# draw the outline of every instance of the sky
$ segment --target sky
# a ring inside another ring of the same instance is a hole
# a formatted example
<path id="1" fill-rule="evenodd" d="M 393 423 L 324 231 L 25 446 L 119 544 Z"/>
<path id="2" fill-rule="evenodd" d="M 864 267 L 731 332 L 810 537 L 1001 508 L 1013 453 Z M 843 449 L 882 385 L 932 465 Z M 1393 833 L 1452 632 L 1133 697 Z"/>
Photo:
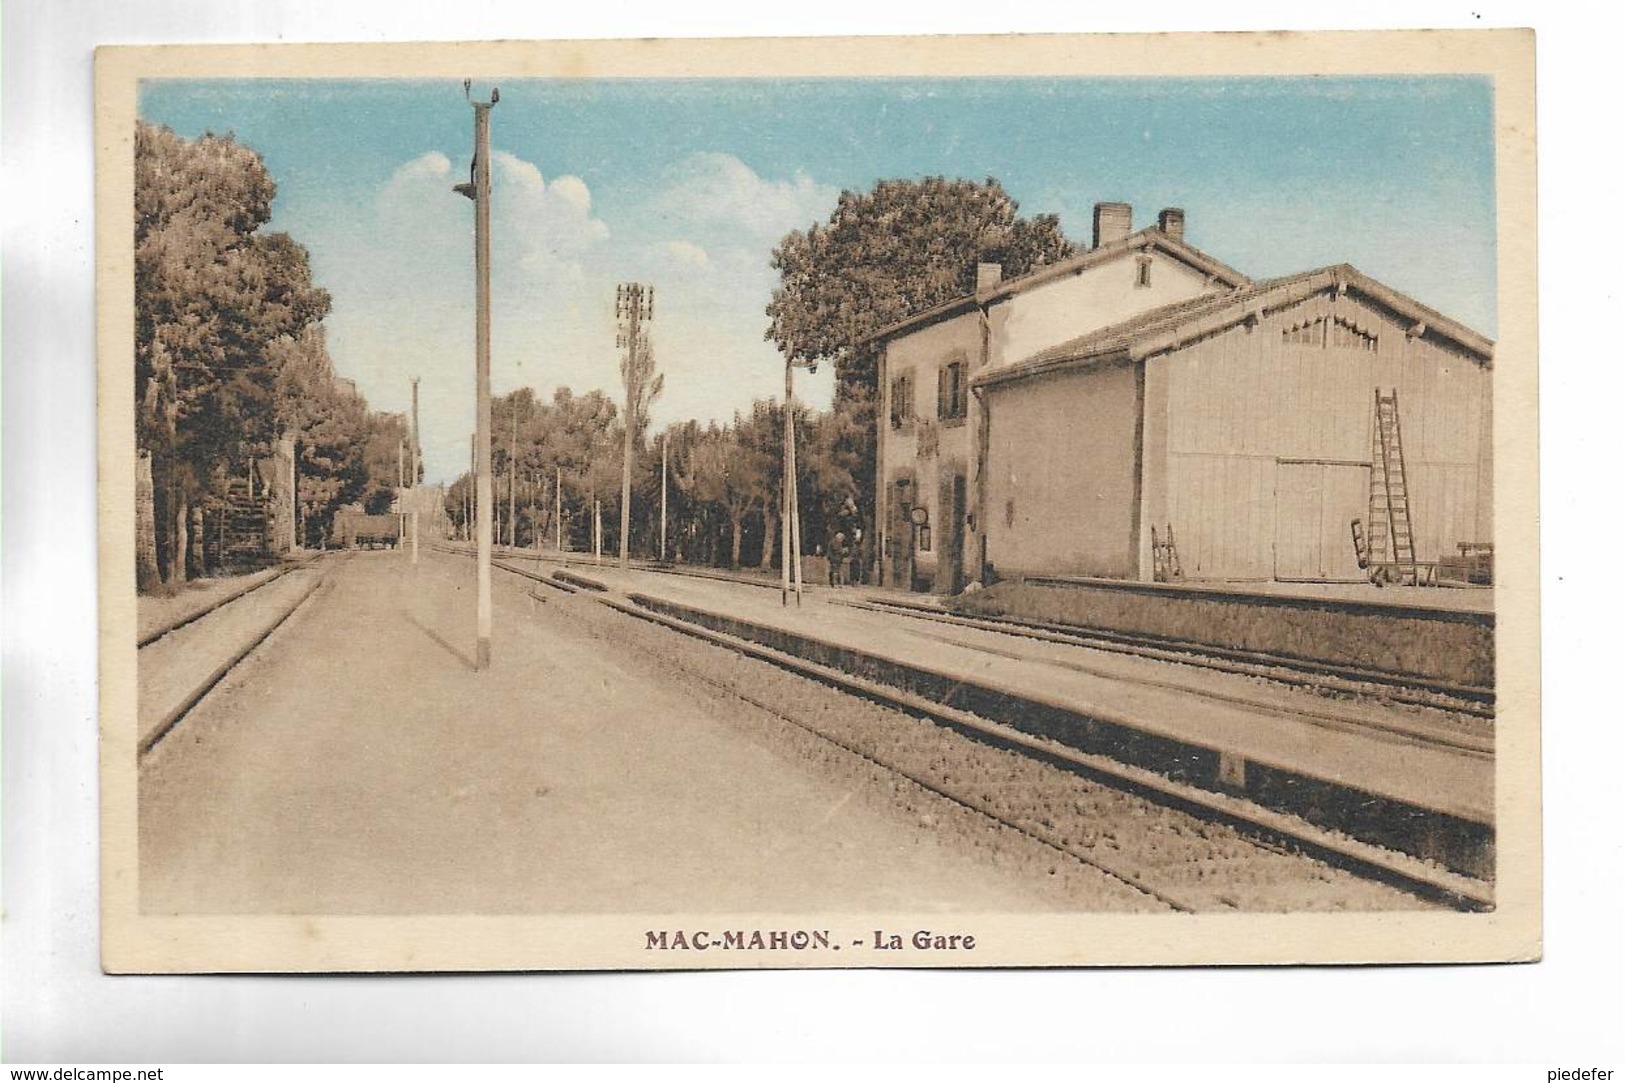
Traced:
<path id="1" fill-rule="evenodd" d="M 620 399 L 614 299 L 617 282 L 641 281 L 654 286 L 653 351 L 666 388 L 652 410 L 655 428 L 689 418 L 724 421 L 756 399 L 783 394 L 783 360 L 765 339 L 773 248 L 786 233 L 828 218 L 842 189 L 866 190 L 881 178 L 935 176 L 1000 179 L 1025 214 L 1056 213 L 1072 241 L 1087 247 L 1095 201 L 1129 201 L 1139 229 L 1167 205 L 1186 209 L 1186 241 L 1255 278 L 1345 262 L 1494 338 L 1496 292 L 1492 83 L 1478 77 L 1294 78 L 503 80 L 493 114 L 493 391 L 599 388 Z M 473 205 L 451 189 L 469 176 L 473 119 L 460 81 L 330 80 L 153 80 L 142 85 L 140 116 L 188 136 L 229 132 L 262 154 L 278 187 L 271 224 L 309 248 L 315 279 L 335 300 L 326 324 L 334 364 L 378 410 L 407 410 L 412 376 L 419 376 L 427 478 L 448 481 L 465 469 L 473 420 Z M 829 405 L 834 380 L 827 366 L 798 378 L 797 393 L 817 409 Z"/>

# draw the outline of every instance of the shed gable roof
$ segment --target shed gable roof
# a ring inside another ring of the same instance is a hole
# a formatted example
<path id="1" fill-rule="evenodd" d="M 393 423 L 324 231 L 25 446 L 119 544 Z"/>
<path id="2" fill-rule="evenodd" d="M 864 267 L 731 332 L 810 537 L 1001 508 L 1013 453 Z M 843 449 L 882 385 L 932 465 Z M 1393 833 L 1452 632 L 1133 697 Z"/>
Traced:
<path id="1" fill-rule="evenodd" d="M 1049 348 L 1018 361 L 981 372 L 971 381 L 974 386 L 986 386 L 1069 367 L 1112 360 L 1138 361 L 1232 327 L 1256 315 L 1261 318 L 1326 290 L 1350 290 L 1416 325 L 1420 332 L 1446 339 L 1487 365 L 1493 358 L 1493 342 L 1482 335 L 1362 273 L 1345 263 L 1244 285 L 1229 292 L 1204 295 L 1156 308 Z"/>
<path id="2" fill-rule="evenodd" d="M 866 338 L 865 342 L 880 342 L 983 306 L 993 304 L 1061 278 L 1080 273 L 1101 264 L 1153 248 L 1229 286 L 1240 286 L 1250 282 L 1244 274 L 1155 227 L 1148 227 L 1120 239 L 1072 256 L 1065 260 L 1033 269 L 1028 274 L 1001 282 L 987 289 L 951 299 L 882 328 Z"/>

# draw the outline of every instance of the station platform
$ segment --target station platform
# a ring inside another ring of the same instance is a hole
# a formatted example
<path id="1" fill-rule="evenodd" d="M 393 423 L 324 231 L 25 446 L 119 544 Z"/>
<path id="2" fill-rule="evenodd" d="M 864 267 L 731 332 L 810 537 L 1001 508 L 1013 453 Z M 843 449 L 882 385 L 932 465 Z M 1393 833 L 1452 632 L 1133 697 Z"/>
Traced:
<path id="1" fill-rule="evenodd" d="M 1492 875 L 1495 770 L 1493 722 L 1450 712 L 1332 699 L 1249 677 L 846 605 L 876 595 L 866 587 L 811 589 L 785 607 L 778 592 L 749 583 L 636 569 L 624 572 L 608 563 L 569 570 L 649 609 L 848 672 L 868 676 L 1020 726 L 1027 722 L 1047 731 L 1087 729 L 1096 748 L 1159 771 L 1268 800 L 1358 836 L 1362 819 L 1407 822 L 1400 839 L 1384 833 L 1381 842 L 1480 877 Z M 544 559 L 533 566 L 544 573 L 559 565 Z"/>
<path id="2" fill-rule="evenodd" d="M 1411 609 L 1490 614 L 1494 612 L 1494 591 L 1492 587 L 1476 586 L 1423 586 L 1393 585 L 1377 586 L 1369 582 L 1313 582 L 1198 580 L 1183 580 L 1171 586 L 1182 589 L 1258 597 L 1356 603 L 1375 606 L 1389 606 Z M 1046 581 L 1100 582 L 1092 578 L 1056 576 L 1042 578 Z"/>

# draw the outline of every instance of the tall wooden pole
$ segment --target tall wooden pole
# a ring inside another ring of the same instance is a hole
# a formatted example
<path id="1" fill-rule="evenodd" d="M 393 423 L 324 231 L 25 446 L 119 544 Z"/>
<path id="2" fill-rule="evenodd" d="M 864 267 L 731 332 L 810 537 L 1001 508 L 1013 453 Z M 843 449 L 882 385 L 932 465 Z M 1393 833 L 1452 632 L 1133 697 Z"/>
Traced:
<path id="1" fill-rule="evenodd" d="M 421 460 L 421 447 L 419 431 L 418 390 L 419 377 L 412 377 L 412 452 L 411 475 L 412 500 L 411 521 L 411 560 L 414 565 L 419 562 L 419 542 L 420 514 L 418 496 L 418 482 Z"/>
<path id="2" fill-rule="evenodd" d="M 626 321 L 616 343 L 627 349 L 626 369 L 624 374 L 625 402 L 619 549 L 619 562 L 622 569 L 628 568 L 629 555 L 631 480 L 636 428 L 642 357 L 645 345 L 642 324 L 652 318 L 653 287 L 636 282 L 620 284 L 617 288 L 616 316 Z"/>
<path id="3" fill-rule="evenodd" d="M 626 409 L 625 413 L 620 516 L 619 565 L 623 571 L 629 567 L 629 540 L 632 461 L 634 447 L 635 411 L 634 393 L 640 346 L 639 340 L 642 303 L 640 286 L 634 285 L 629 307 L 628 377 L 626 381 Z"/>
<path id="4" fill-rule="evenodd" d="M 659 559 L 663 563 L 666 558 L 668 466 L 668 453 L 669 433 L 662 435 L 661 444 L 662 457 L 661 462 L 661 486 L 659 552 Z"/>
<path id="5" fill-rule="evenodd" d="M 476 214 L 475 258 L 476 268 L 476 451 L 477 613 L 476 669 L 489 669 L 492 626 L 491 575 L 493 500 L 491 449 L 490 341 L 491 337 L 490 296 L 491 229 L 490 212 L 490 112 L 499 99 L 494 87 L 489 102 L 471 101 L 475 122 L 475 152 L 472 183 L 455 187 L 474 201 Z"/>
<path id="6" fill-rule="evenodd" d="M 299 538 L 299 522 L 300 508 L 298 496 L 298 476 L 297 467 L 298 447 L 297 438 L 290 442 L 289 475 L 289 488 L 291 504 L 290 513 L 290 551 L 297 551 L 301 548 Z"/>
<path id="7" fill-rule="evenodd" d="M 791 484 L 793 479 L 792 440 L 790 421 L 790 407 L 792 391 L 793 370 L 791 358 L 787 350 L 785 364 L 784 430 L 782 458 L 783 472 L 781 479 L 781 505 L 780 509 L 782 544 L 781 604 L 787 606 L 791 587 L 792 530 L 791 525 Z"/>
<path id="8" fill-rule="evenodd" d="M 557 552 L 562 553 L 562 466 L 556 466 L 555 491 L 555 509 L 554 520 L 556 540 L 555 547 Z"/>
<path id="9" fill-rule="evenodd" d="M 802 548 L 799 496 L 799 477 L 793 408 L 786 408 L 786 425 L 789 432 L 789 509 L 791 528 L 791 558 L 793 562 L 793 583 L 798 606 L 801 604 L 803 589 L 802 562 Z"/>
<path id="10" fill-rule="evenodd" d="M 511 549 L 516 546 L 515 490 L 517 471 L 517 398 L 510 405 L 512 415 L 509 466 L 508 544 Z"/>

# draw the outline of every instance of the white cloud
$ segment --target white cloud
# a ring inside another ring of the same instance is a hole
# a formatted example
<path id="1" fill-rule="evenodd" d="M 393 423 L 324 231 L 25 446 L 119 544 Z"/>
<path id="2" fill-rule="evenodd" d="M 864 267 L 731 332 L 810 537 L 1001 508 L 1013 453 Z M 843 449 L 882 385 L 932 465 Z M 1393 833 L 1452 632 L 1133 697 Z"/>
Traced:
<path id="1" fill-rule="evenodd" d="M 521 266 L 534 272 L 560 268 L 569 274 L 571 264 L 609 236 L 608 226 L 592 214 L 592 199 L 588 187 L 580 178 L 566 174 L 547 182 L 537 166 L 506 152 L 494 152 L 492 185 L 493 247 L 506 243 Z"/>
<path id="2" fill-rule="evenodd" d="M 652 189 L 621 194 L 613 225 L 600 217 L 594 192 L 578 175 L 545 176 L 537 164 L 498 150 L 493 156 L 493 387 L 498 394 L 529 385 L 546 397 L 558 386 L 620 393 L 613 304 L 615 283 L 634 279 L 654 284 L 658 300 L 650 334 L 667 389 L 655 408 L 656 425 L 687 418 L 726 419 L 755 399 L 782 394 L 783 363 L 764 337 L 766 304 L 776 279 L 769 262 L 772 248 L 785 233 L 826 217 L 839 193 L 803 175 L 770 181 L 727 153 L 693 154 Z M 324 251 L 324 281 L 335 293 L 331 340 L 339 370 L 355 379 L 376 409 L 400 410 L 409 402 L 409 375 L 421 375 L 427 466 L 432 477 L 449 479 L 465 468 L 473 405 L 473 215 L 471 205 L 451 189 L 467 177 L 467 159 L 431 150 L 399 165 L 377 192 L 371 209 L 337 224 Z M 828 391 L 811 379 L 803 387 L 810 402 L 827 406 Z"/>
<path id="3" fill-rule="evenodd" d="M 666 185 L 656 201 L 656 213 L 677 231 L 687 233 L 718 228 L 742 232 L 755 240 L 773 243 L 792 229 L 803 228 L 828 216 L 840 192 L 837 188 L 819 184 L 802 172 L 789 179 L 776 181 L 763 178 L 737 157 L 720 152 L 698 152 L 684 159 L 669 172 Z"/>
<path id="4" fill-rule="evenodd" d="M 697 267 L 706 267 L 710 262 L 706 250 L 701 246 L 685 241 L 671 241 L 663 245 L 664 252 L 680 264 L 687 264 Z"/>

